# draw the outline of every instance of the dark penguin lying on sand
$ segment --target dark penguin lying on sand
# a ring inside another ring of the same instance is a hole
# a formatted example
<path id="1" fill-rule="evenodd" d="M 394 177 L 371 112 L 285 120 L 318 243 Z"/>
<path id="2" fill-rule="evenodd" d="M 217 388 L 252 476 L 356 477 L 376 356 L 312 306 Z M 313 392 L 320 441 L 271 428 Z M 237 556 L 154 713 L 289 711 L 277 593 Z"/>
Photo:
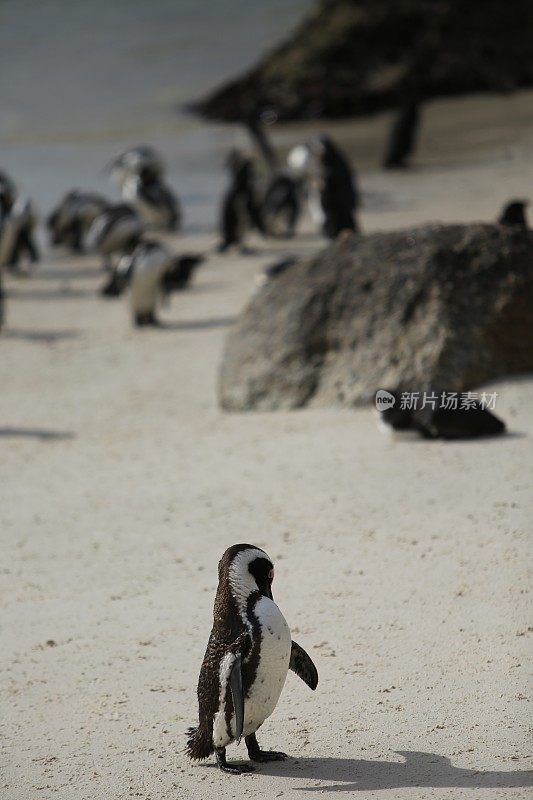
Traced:
<path id="1" fill-rule="evenodd" d="M 50 234 L 51 244 L 56 245 L 63 245 L 75 252 L 83 252 L 85 248 L 85 239 L 94 220 L 111 206 L 104 196 L 94 192 L 87 192 L 80 190 L 72 190 L 65 195 L 47 219 L 47 226 Z"/>
<path id="2" fill-rule="evenodd" d="M 249 544 L 238 544 L 227 549 L 219 563 L 219 582 L 214 607 L 214 621 L 200 673 L 198 685 L 199 726 L 188 730 L 187 753 L 191 759 L 207 759 L 214 751 L 219 769 L 235 774 L 252 771 L 249 764 L 229 765 L 226 761 L 226 746 L 244 736 L 250 760 L 260 762 L 280 760 L 286 758 L 285 753 L 261 750 L 255 734 L 257 730 L 276 708 L 289 668 L 293 671 L 314 691 L 318 683 L 317 670 L 307 653 L 293 641 L 286 620 L 272 598 L 273 564 L 264 551 Z"/>
<path id="3" fill-rule="evenodd" d="M 223 198 L 221 214 L 221 242 L 219 246 L 219 251 L 224 252 L 232 246 L 242 246 L 247 232 L 254 228 L 264 233 L 264 226 L 261 218 L 260 207 L 256 195 L 254 163 L 240 151 L 236 150 L 230 154 L 227 164 L 230 175 L 230 184 Z"/>
<path id="4" fill-rule="evenodd" d="M 518 226 L 527 228 L 528 224 L 527 225 L 526 209 L 528 205 L 528 201 L 524 200 L 512 200 L 505 204 L 498 219 L 499 224 L 507 226 Z"/>
<path id="5" fill-rule="evenodd" d="M 446 408 L 436 403 L 434 409 L 429 406 L 419 409 L 409 409 L 401 407 L 401 392 L 388 391 L 388 395 L 395 400 L 388 408 L 379 412 L 380 426 L 384 432 L 393 434 L 416 433 L 424 438 L 433 439 L 439 438 L 446 439 L 462 439 L 497 435 L 505 432 L 505 424 L 477 401 L 473 401 L 469 408 Z M 437 398 L 440 394 L 436 392 Z"/>
<path id="6" fill-rule="evenodd" d="M 324 218 L 323 231 L 326 236 L 334 240 L 342 230 L 354 231 L 358 230 L 355 214 L 359 201 L 353 170 L 339 148 L 329 136 L 322 136 L 314 148 L 318 153 L 321 174 L 320 199 Z"/>

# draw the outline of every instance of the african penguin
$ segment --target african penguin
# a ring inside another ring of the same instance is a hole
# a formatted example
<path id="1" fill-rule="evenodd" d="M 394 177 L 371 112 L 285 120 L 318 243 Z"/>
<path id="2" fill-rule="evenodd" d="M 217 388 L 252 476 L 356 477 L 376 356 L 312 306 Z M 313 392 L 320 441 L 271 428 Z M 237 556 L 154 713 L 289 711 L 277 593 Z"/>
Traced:
<path id="1" fill-rule="evenodd" d="M 108 209 L 111 205 L 104 197 L 95 192 L 88 192 L 76 189 L 67 193 L 48 217 L 47 224 L 52 245 L 65 245 L 75 252 L 83 252 L 85 245 L 85 238 L 95 218 Z"/>
<path id="2" fill-rule="evenodd" d="M 156 149 L 148 145 L 139 145 L 128 148 L 122 152 L 110 163 L 108 168 L 114 181 L 121 187 L 125 179 L 132 175 L 139 175 L 142 169 L 148 169 L 153 176 L 162 179 L 165 173 L 165 166 L 162 157 Z"/>
<path id="3" fill-rule="evenodd" d="M 156 315 L 157 304 L 163 292 L 163 281 L 165 273 L 172 267 L 175 257 L 164 244 L 153 242 L 141 242 L 135 249 L 129 258 L 122 259 L 117 269 L 118 274 L 127 273 L 127 282 L 129 286 L 129 302 L 134 324 L 138 327 L 159 325 Z"/>
<path id="4" fill-rule="evenodd" d="M 260 208 L 256 195 L 255 184 L 255 173 L 253 162 L 237 149 L 230 153 L 227 164 L 230 175 L 230 184 L 223 198 L 221 214 L 221 241 L 218 251 L 223 252 L 235 245 L 242 246 L 244 238 L 249 229 L 255 228 L 263 234 L 264 228 Z"/>
<path id="5" fill-rule="evenodd" d="M 186 254 L 173 257 L 168 267 L 163 276 L 162 283 L 162 290 L 165 295 L 173 291 L 180 291 L 184 289 L 189 285 L 193 275 L 199 265 L 205 261 L 204 256 L 197 254 Z"/>
<path id="6" fill-rule="evenodd" d="M 35 242 L 33 233 L 37 222 L 36 214 L 32 202 L 26 198 L 17 198 L 13 203 L 7 202 L 0 188 L 0 267 L 4 266 L 18 271 L 21 259 L 26 255 L 29 261 L 33 263 L 39 260 L 39 253 Z"/>
<path id="7" fill-rule="evenodd" d="M 229 765 L 226 761 L 226 746 L 244 737 L 250 759 L 259 763 L 286 758 L 284 753 L 261 750 L 255 732 L 273 712 L 277 704 L 289 669 L 293 670 L 313 691 L 318 683 L 318 673 L 310 657 L 291 637 L 288 625 L 280 610 L 273 600 L 271 587 L 274 575 L 273 563 L 262 549 L 249 544 L 237 544 L 227 549 L 218 564 L 219 581 L 214 606 L 214 621 L 200 673 L 198 685 L 199 725 L 189 729 L 186 751 L 191 759 L 202 760 L 214 753 L 220 770 L 236 774 L 252 771 L 251 765 Z"/>
<path id="8" fill-rule="evenodd" d="M 505 204 L 498 219 L 499 224 L 506 226 L 519 226 L 527 229 L 526 209 L 528 205 L 528 200 L 512 200 Z"/>
<path id="9" fill-rule="evenodd" d="M 416 99 L 408 99 L 400 108 L 390 130 L 383 166 L 387 169 L 399 169 L 407 166 L 407 161 L 414 149 L 420 123 L 420 101 Z"/>
<path id="10" fill-rule="evenodd" d="M 172 231 L 179 229 L 181 221 L 181 210 L 179 200 L 169 187 L 163 180 L 151 167 L 143 166 L 138 173 L 134 173 L 125 177 L 122 186 L 122 196 L 125 201 L 132 204 L 149 227 L 156 229 Z"/>
<path id="11" fill-rule="evenodd" d="M 358 228 L 355 216 L 355 212 L 359 204 L 359 199 L 354 174 L 346 158 L 338 147 L 329 136 L 321 136 L 317 147 L 320 168 L 320 199 L 324 217 L 323 232 L 328 238 L 335 239 L 341 231 L 346 230 L 357 232 Z"/>
<path id="12" fill-rule="evenodd" d="M 261 203 L 261 211 L 264 225 L 269 234 L 273 236 L 290 237 L 294 235 L 296 226 L 301 212 L 301 202 L 300 197 L 301 187 L 298 181 L 287 172 L 280 171 L 272 177 Z"/>
<path id="13" fill-rule="evenodd" d="M 434 408 L 428 405 L 419 409 L 409 409 L 401 407 L 401 397 L 400 392 L 390 390 L 387 392 L 395 401 L 387 408 L 379 412 L 378 425 L 383 432 L 389 432 L 394 436 L 410 434 L 417 434 L 426 439 L 463 439 L 497 435 L 505 432 L 505 423 L 478 402 L 473 400 L 470 407 L 449 408 L 438 405 Z M 434 392 L 438 396 L 440 392 Z"/>
<path id="14" fill-rule="evenodd" d="M 96 217 L 91 224 L 87 233 L 85 244 L 86 248 L 89 252 L 96 252 L 102 256 L 105 268 L 112 268 L 112 257 L 117 254 L 122 255 L 131 253 L 140 240 L 144 230 L 144 225 L 134 209 L 125 204 L 112 205 Z"/>

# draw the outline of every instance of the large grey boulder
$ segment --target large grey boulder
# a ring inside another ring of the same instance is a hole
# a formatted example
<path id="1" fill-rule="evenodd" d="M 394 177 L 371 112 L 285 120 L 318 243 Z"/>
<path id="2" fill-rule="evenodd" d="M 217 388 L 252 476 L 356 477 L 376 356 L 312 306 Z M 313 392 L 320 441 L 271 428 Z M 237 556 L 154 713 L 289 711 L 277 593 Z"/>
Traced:
<path id="1" fill-rule="evenodd" d="M 264 286 L 252 299 L 228 336 L 220 374 L 220 404 L 228 410 L 295 408 L 310 404 L 320 406 L 352 406 L 370 401 L 379 387 L 422 391 L 429 388 L 464 391 L 502 375 L 533 370 L 533 233 L 524 229 L 480 224 L 431 226 L 351 238 L 337 242 L 315 256 L 302 260 Z"/>

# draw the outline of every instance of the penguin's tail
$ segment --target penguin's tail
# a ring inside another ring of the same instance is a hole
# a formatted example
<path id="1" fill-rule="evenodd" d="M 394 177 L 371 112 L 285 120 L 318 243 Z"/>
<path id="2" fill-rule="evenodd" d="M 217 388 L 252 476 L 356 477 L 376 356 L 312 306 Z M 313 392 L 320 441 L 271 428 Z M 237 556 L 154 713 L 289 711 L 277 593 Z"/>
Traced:
<path id="1" fill-rule="evenodd" d="M 207 758 L 214 752 L 214 748 L 212 740 L 212 736 L 208 731 L 204 731 L 200 725 L 196 728 L 192 727 L 187 730 L 186 734 L 188 738 L 187 744 L 185 749 L 188 756 L 193 760 L 202 760 Z"/>

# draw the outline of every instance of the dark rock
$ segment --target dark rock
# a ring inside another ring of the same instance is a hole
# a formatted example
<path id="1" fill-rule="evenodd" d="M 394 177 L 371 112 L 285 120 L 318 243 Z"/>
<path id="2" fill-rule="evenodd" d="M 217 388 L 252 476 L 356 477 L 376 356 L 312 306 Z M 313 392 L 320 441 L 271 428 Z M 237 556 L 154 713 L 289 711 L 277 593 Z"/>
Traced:
<path id="1" fill-rule="evenodd" d="M 533 370 L 533 232 L 518 228 L 482 224 L 474 225 L 436 225 L 362 237 L 353 235 L 337 242 L 314 257 L 301 260 L 260 289 L 235 325 L 227 341 L 220 377 L 220 403 L 229 410 L 296 408 L 307 404 L 352 406 L 370 401 L 378 388 L 467 390 L 500 376 Z"/>
<path id="2" fill-rule="evenodd" d="M 512 4 L 497 0 L 323 0 L 319 1 L 314 11 L 289 38 L 244 75 L 220 87 L 192 108 L 208 118 L 229 121 L 247 121 L 251 115 L 266 111 L 280 120 L 352 116 L 371 113 L 392 107 L 414 86 L 427 98 L 480 91 L 506 91 L 533 84 L 533 3 L 529 0 L 513 0 Z"/>

